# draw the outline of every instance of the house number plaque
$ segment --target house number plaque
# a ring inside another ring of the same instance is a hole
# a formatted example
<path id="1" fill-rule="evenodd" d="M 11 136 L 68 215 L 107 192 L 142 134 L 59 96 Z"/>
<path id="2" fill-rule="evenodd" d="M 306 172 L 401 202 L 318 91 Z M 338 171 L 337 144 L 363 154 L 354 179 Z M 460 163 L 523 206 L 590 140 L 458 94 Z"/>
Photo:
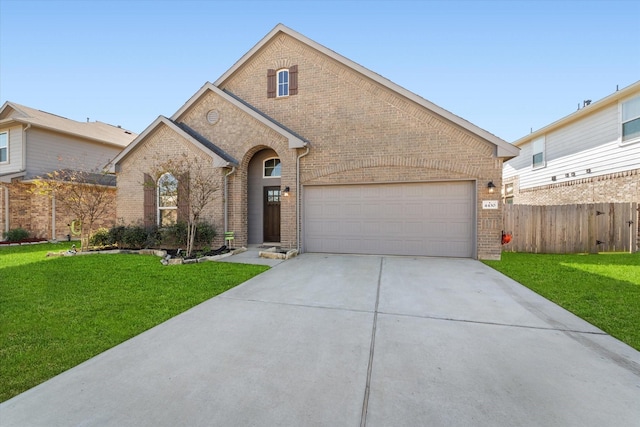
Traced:
<path id="1" fill-rule="evenodd" d="M 485 209 L 498 209 L 498 203 L 500 203 L 496 200 L 483 200 L 482 204 L 482 208 Z"/>

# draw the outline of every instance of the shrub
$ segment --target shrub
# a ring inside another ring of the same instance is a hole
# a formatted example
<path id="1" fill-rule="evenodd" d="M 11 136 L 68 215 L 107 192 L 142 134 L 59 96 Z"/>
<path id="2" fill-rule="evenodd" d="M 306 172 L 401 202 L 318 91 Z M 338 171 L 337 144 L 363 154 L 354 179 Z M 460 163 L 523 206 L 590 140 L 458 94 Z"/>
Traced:
<path id="1" fill-rule="evenodd" d="M 89 243 L 93 246 L 108 246 L 114 244 L 114 243 L 111 239 L 110 233 L 109 229 L 103 228 L 99 228 L 90 238 Z"/>
<path id="2" fill-rule="evenodd" d="M 159 245 L 170 247 L 175 247 L 186 246 L 187 240 L 187 232 L 188 224 L 182 221 L 162 228 L 159 232 Z M 200 247 L 209 246 L 217 234 L 215 228 L 212 224 L 205 222 L 197 223 L 195 242 L 194 241 L 196 247 Z"/>
<path id="3" fill-rule="evenodd" d="M 187 222 L 180 221 L 162 228 L 159 232 L 160 234 L 160 245 L 170 247 L 178 247 L 186 245 L 187 233 Z"/>
<path id="4" fill-rule="evenodd" d="M 217 234 L 214 226 L 210 223 L 202 222 L 197 225 L 195 243 L 196 246 L 209 246 Z"/>
<path id="5" fill-rule="evenodd" d="M 146 229 L 140 226 L 128 226 L 124 230 L 122 238 L 122 243 L 124 247 L 135 249 L 140 249 L 147 246 L 148 236 Z"/>
<path id="6" fill-rule="evenodd" d="M 116 226 L 112 227 L 109 231 L 109 240 L 111 244 L 115 244 L 119 246 L 123 246 L 124 233 L 126 229 L 126 227 L 122 225 L 120 226 Z"/>
<path id="7" fill-rule="evenodd" d="M 13 242 L 19 242 L 28 238 L 29 238 L 30 233 L 26 230 L 22 228 L 17 228 L 13 229 L 3 233 L 4 238 L 8 241 Z"/>

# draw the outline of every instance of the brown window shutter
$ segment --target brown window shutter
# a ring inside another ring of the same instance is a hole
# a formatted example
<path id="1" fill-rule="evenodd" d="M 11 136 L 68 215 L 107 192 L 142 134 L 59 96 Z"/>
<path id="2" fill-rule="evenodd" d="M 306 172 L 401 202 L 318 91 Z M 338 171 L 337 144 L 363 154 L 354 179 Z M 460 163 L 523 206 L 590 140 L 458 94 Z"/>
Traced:
<path id="1" fill-rule="evenodd" d="M 178 180 L 178 189 L 177 212 L 177 220 L 180 222 L 189 222 L 189 175 L 187 174 L 182 176 Z"/>
<path id="2" fill-rule="evenodd" d="M 277 83 L 276 80 L 276 70 L 270 68 L 267 72 L 267 94 L 268 98 L 275 98 L 276 96 Z"/>
<path id="3" fill-rule="evenodd" d="M 156 218 L 156 187 L 155 182 L 149 174 L 144 174 L 144 211 L 143 222 L 145 228 L 150 228 L 154 227 L 157 223 Z"/>
<path id="4" fill-rule="evenodd" d="M 293 66 L 289 68 L 289 95 L 297 95 L 298 93 L 298 67 L 297 65 L 293 65 Z"/>

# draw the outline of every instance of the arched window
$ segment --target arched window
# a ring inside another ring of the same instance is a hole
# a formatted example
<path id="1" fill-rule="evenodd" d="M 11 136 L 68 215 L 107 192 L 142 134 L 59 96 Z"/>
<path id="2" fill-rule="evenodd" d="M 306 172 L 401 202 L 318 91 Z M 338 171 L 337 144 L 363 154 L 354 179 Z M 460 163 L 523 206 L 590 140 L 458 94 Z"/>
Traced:
<path id="1" fill-rule="evenodd" d="M 276 69 L 267 69 L 267 98 L 275 98 L 279 97 L 284 98 L 289 96 L 298 95 L 298 65 L 293 65 L 287 69 L 281 69 L 276 71 Z"/>
<path id="2" fill-rule="evenodd" d="M 157 186 L 158 192 L 158 215 L 157 215 L 159 227 L 168 226 L 177 222 L 178 200 L 178 180 L 170 173 L 164 173 L 158 180 Z"/>
<path id="3" fill-rule="evenodd" d="M 277 74 L 278 90 L 278 97 L 289 96 L 289 72 L 288 68 L 283 70 L 279 70 Z"/>
<path id="4" fill-rule="evenodd" d="M 277 178 L 281 177 L 281 164 L 279 158 L 271 158 L 264 161 L 263 176 L 265 178 Z"/>

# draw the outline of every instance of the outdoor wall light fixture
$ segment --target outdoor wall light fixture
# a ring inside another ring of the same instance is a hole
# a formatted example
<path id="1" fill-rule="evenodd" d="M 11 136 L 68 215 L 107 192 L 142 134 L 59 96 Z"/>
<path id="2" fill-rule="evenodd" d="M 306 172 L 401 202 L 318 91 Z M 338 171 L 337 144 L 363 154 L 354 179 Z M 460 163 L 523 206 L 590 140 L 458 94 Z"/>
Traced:
<path id="1" fill-rule="evenodd" d="M 496 187 L 494 183 L 492 181 L 489 181 L 488 185 L 487 183 L 488 192 L 492 194 L 494 193 Z"/>
<path id="2" fill-rule="evenodd" d="M 290 188 L 289 186 L 286 186 L 283 191 L 283 195 L 284 197 L 288 197 L 289 196 Z"/>

